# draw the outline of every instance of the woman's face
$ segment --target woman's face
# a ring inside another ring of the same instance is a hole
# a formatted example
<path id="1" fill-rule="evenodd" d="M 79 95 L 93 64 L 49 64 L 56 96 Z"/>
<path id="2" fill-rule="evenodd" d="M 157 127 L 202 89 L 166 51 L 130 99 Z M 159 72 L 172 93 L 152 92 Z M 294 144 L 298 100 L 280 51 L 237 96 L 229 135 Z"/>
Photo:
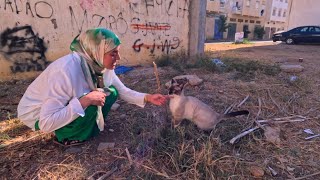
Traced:
<path id="1" fill-rule="evenodd" d="M 115 69 L 117 61 L 121 59 L 119 52 L 120 46 L 117 46 L 116 48 L 110 51 L 109 52 L 104 54 L 103 64 L 105 68 L 111 70 Z"/>

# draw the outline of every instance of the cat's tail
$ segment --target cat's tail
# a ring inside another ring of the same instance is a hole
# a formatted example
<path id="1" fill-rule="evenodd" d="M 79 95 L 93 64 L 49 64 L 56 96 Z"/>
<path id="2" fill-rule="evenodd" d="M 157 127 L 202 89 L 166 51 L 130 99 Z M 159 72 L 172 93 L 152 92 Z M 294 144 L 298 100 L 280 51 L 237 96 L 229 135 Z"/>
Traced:
<path id="1" fill-rule="evenodd" d="M 249 113 L 249 111 L 245 110 L 241 110 L 243 111 L 238 111 L 232 112 L 225 114 L 224 113 L 224 117 L 233 117 L 241 115 L 248 115 Z"/>

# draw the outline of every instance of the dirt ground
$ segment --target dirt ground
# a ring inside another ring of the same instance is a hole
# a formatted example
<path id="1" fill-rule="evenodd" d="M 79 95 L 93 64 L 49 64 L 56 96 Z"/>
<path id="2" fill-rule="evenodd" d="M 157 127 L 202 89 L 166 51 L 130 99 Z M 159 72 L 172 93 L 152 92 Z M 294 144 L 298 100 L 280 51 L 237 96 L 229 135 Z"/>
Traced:
<path id="1" fill-rule="evenodd" d="M 142 109 L 119 100 L 120 108 L 110 112 L 105 129 L 99 136 L 78 147 L 67 148 L 54 144 L 52 134 L 44 134 L 40 132 L 32 132 L 17 119 L 16 109 L 20 99 L 33 78 L 23 80 L 17 79 L 0 82 L 0 179 L 95 179 L 99 178 L 122 179 L 255 179 L 255 175 L 263 179 L 320 179 L 320 138 L 305 140 L 308 135 L 303 131 L 310 128 L 315 134 L 320 133 L 320 68 L 320 45 L 288 45 L 276 43 L 260 43 L 256 44 L 211 44 L 206 46 L 207 53 L 211 58 L 228 59 L 236 59 L 238 63 L 255 61 L 274 66 L 286 64 L 300 65 L 304 67 L 303 73 L 289 73 L 281 72 L 273 74 L 266 74 L 256 69 L 248 74 L 236 71 L 220 72 L 214 72 L 198 68 L 192 68 L 177 70 L 171 67 L 160 67 L 159 71 L 162 88 L 161 93 L 167 93 L 164 84 L 174 76 L 186 74 L 196 75 L 204 81 L 199 86 L 187 88 L 186 94 L 196 97 L 222 113 L 228 109 L 239 110 L 245 109 L 250 112 L 249 116 L 241 116 L 228 119 L 219 123 L 216 129 L 210 132 L 202 132 L 190 122 L 185 121 L 176 129 L 172 128 L 170 124 L 171 115 L 167 107 L 157 107 L 149 105 Z M 152 67 L 136 67 L 134 70 L 120 77 L 127 86 L 136 90 L 149 93 L 154 93 L 157 86 Z M 305 118 L 304 122 L 273 123 L 245 136 L 233 144 L 228 143 L 231 139 L 245 130 L 259 125 L 254 121 L 287 117 Z M 266 127 L 280 130 L 276 134 L 277 142 L 271 143 L 265 136 Z M 103 142 L 115 142 L 115 147 L 110 149 L 98 151 L 98 145 Z M 298 78 L 293 81 L 289 80 L 293 75 Z M 301 63 L 298 58 L 304 58 Z"/>

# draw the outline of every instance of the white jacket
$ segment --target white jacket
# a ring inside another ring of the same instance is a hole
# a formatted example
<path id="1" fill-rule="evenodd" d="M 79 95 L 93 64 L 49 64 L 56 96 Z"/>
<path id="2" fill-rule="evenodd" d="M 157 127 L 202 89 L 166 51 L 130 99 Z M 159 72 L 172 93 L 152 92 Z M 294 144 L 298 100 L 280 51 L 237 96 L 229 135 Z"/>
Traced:
<path id="1" fill-rule="evenodd" d="M 80 58 L 77 53 L 73 53 L 60 58 L 52 63 L 30 84 L 18 105 L 18 118 L 26 125 L 34 130 L 36 121 L 39 120 L 39 127 L 42 132 L 52 132 L 70 123 L 80 116 L 84 117 L 85 113 L 78 99 L 81 96 L 90 92 L 90 89 L 86 81 L 80 65 Z M 144 98 L 145 94 L 134 91 L 126 87 L 119 79 L 113 70 L 106 70 L 103 76 L 104 78 L 104 84 L 106 88 L 112 85 L 118 90 L 120 98 L 130 103 L 135 104 L 141 107 L 145 106 Z"/>

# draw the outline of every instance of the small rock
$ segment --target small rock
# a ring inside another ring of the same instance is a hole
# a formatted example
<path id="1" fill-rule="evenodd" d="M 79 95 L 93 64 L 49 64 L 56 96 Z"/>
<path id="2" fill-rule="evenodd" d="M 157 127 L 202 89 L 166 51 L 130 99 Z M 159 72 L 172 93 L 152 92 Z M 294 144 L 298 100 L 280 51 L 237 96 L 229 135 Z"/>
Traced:
<path id="1" fill-rule="evenodd" d="M 266 125 L 264 134 L 265 136 L 267 141 L 272 143 L 276 145 L 279 145 L 281 140 L 280 139 L 280 128 L 279 126 L 269 127 L 271 126 L 267 126 Z"/>
<path id="2" fill-rule="evenodd" d="M 303 62 L 303 58 L 299 58 L 299 62 Z"/>
<path id="3" fill-rule="evenodd" d="M 120 104 L 116 103 L 114 103 L 111 108 L 111 110 L 116 111 L 120 106 Z"/>
<path id="4" fill-rule="evenodd" d="M 287 165 L 287 170 L 291 172 L 292 172 L 296 169 L 294 168 L 292 168 L 288 166 Z"/>
<path id="5" fill-rule="evenodd" d="M 172 79 L 180 79 L 187 78 L 189 82 L 190 85 L 192 86 L 196 86 L 202 83 L 204 81 L 197 76 L 195 75 L 179 75 L 181 76 L 177 76 Z M 171 84 L 171 80 L 164 85 L 168 88 L 169 88 Z"/>
<path id="6" fill-rule="evenodd" d="M 81 153 L 82 152 L 82 148 L 76 147 L 71 147 L 67 149 L 66 149 L 65 153 L 74 153 L 72 154 L 77 153 Z"/>
<path id="7" fill-rule="evenodd" d="M 109 129 L 110 132 L 114 132 L 114 130 L 113 129 Z"/>
<path id="8" fill-rule="evenodd" d="M 220 90 L 218 92 L 222 94 L 224 91 Z"/>
<path id="9" fill-rule="evenodd" d="M 250 169 L 250 173 L 255 177 L 260 177 L 264 176 L 264 171 L 261 167 L 255 166 L 251 166 Z"/>
<path id="10" fill-rule="evenodd" d="M 289 73 L 295 73 L 302 72 L 304 68 L 303 66 L 299 65 L 281 65 L 280 68 L 282 71 Z"/>
<path id="11" fill-rule="evenodd" d="M 125 113 L 124 115 L 123 113 L 121 116 L 120 114 L 120 119 L 125 119 L 126 117 Z"/>
<path id="12" fill-rule="evenodd" d="M 97 150 L 100 151 L 102 151 L 106 149 L 110 149 L 114 148 L 115 144 L 114 142 L 110 143 L 100 143 Z"/>
<path id="13" fill-rule="evenodd" d="M 19 156 L 20 158 L 23 157 L 24 153 L 25 155 L 25 152 L 21 152 L 20 154 L 19 152 Z"/>

